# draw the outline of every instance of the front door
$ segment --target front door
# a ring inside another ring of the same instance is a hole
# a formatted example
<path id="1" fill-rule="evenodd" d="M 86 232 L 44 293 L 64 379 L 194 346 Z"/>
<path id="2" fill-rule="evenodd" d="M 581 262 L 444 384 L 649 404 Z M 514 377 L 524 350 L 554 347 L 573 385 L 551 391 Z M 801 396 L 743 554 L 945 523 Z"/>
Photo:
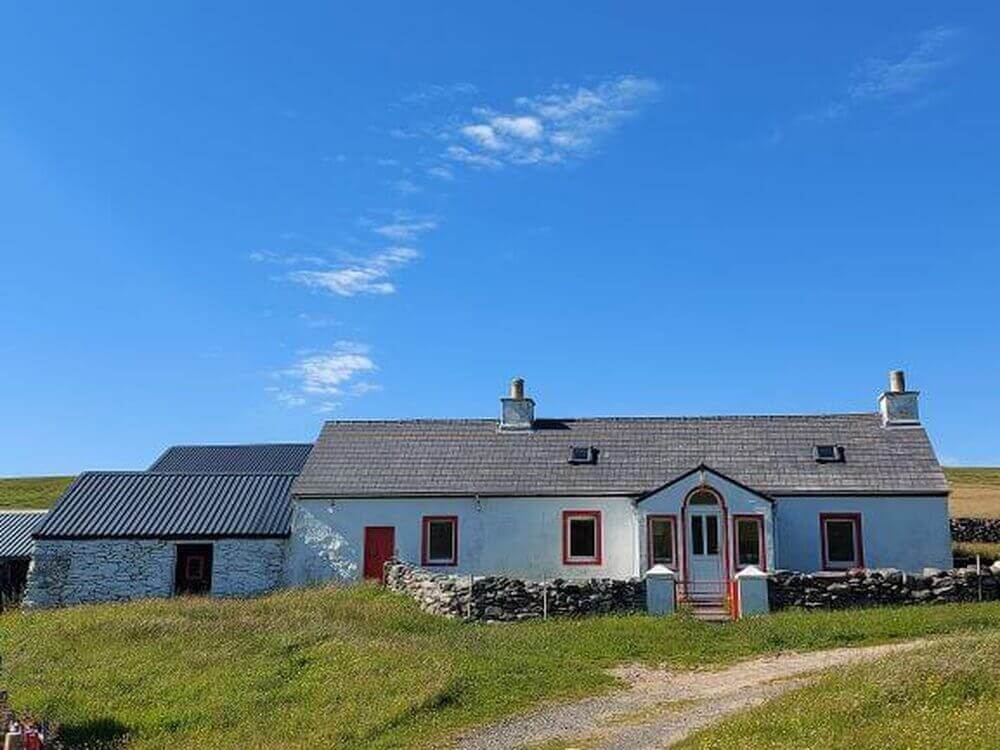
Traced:
<path id="1" fill-rule="evenodd" d="M 394 540 L 394 527 L 365 527 L 364 544 L 364 557 L 363 574 L 365 579 L 376 579 L 382 583 L 384 575 L 384 564 L 394 556 L 395 549 Z"/>
<path id="2" fill-rule="evenodd" d="M 213 551 L 213 546 L 209 544 L 178 544 L 176 550 L 175 593 L 181 595 L 207 594 L 211 591 Z"/>
<path id="3" fill-rule="evenodd" d="M 688 576 L 687 593 L 690 599 L 707 600 L 723 599 L 725 592 L 724 569 L 722 550 L 722 517 L 718 507 L 691 505 L 688 509 Z"/>

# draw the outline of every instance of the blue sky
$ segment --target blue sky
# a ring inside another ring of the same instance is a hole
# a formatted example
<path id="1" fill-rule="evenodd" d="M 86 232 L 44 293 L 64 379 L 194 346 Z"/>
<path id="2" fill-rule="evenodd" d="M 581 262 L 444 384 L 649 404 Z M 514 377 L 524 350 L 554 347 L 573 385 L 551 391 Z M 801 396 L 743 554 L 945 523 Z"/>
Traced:
<path id="1" fill-rule="evenodd" d="M 949 463 L 1000 464 L 999 148 L 1000 11 L 987 4 L 893 3 L 755 8 L 721 5 L 519 3 L 496 6 L 394 3 L 259 5 L 176 3 L 63 6 L 57 14 L 34 4 L 7 4 L 0 12 L 0 475 L 143 467 L 169 443 L 310 440 L 326 418 L 493 416 L 508 378 L 523 375 L 542 415 L 775 413 L 872 410 L 890 367 L 905 367 L 940 456 Z"/>

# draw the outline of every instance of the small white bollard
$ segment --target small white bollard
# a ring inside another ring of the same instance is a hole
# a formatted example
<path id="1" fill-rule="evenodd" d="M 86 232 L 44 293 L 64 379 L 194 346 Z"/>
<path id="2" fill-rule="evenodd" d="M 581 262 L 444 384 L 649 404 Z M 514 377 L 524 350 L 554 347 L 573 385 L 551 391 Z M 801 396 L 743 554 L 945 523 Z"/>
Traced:
<path id="1" fill-rule="evenodd" d="M 737 601 L 735 602 L 736 618 L 752 615 L 769 613 L 768 584 L 768 575 L 752 565 L 745 568 L 735 575 Z"/>
<path id="2" fill-rule="evenodd" d="M 674 571 L 662 564 L 658 564 L 649 569 L 645 575 L 647 612 L 652 615 L 665 615 L 674 613 L 676 609 L 676 575 Z"/>

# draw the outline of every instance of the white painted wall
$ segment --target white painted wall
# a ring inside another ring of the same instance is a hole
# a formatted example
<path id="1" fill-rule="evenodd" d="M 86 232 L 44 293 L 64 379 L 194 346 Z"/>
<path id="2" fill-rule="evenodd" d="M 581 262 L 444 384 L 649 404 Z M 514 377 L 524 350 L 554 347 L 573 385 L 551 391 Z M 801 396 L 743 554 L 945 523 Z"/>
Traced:
<path id="1" fill-rule="evenodd" d="M 639 574 L 635 540 L 637 532 L 634 504 L 629 498 L 591 498 L 506 498 L 400 499 L 298 500 L 294 504 L 287 580 L 294 586 L 329 580 L 352 581 L 362 578 L 364 526 L 393 526 L 398 557 L 417 564 L 421 562 L 422 517 L 428 515 L 458 516 L 458 565 L 434 567 L 436 571 L 453 573 L 500 574 L 535 579 L 604 577 L 628 578 Z M 600 510 L 602 515 L 603 560 L 601 565 L 563 565 L 562 513 L 566 510 Z"/>
<path id="2" fill-rule="evenodd" d="M 55 607 L 88 602 L 115 601 L 172 596 L 174 589 L 176 546 L 185 542 L 158 540 L 109 540 L 53 540 L 36 542 L 28 579 L 25 601 L 26 607 Z M 278 588 L 283 584 L 287 541 L 283 539 L 221 539 L 213 543 L 212 594 L 216 596 L 252 596 Z M 205 543 L 198 539 L 190 543 Z"/>
<path id="3" fill-rule="evenodd" d="M 919 572 L 925 567 L 950 568 L 952 564 L 947 499 L 943 497 L 796 497 L 778 498 L 776 505 L 776 524 L 778 540 L 778 568 L 809 572 L 822 569 L 822 553 L 819 517 L 821 513 L 861 513 L 865 566 L 871 568 L 892 567 L 911 572 Z"/>

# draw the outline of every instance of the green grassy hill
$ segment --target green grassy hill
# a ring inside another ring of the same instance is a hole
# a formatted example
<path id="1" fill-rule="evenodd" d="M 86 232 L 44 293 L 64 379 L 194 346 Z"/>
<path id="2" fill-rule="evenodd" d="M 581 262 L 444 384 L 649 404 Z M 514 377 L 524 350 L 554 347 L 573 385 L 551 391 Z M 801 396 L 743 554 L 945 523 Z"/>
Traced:
<path id="1" fill-rule="evenodd" d="M 0 615 L 1 689 L 9 689 L 14 706 L 62 723 L 70 746 L 124 743 L 132 750 L 190 747 L 235 748 L 388 748 L 437 746 L 454 731 L 527 709 L 543 700 L 599 693 L 615 685 L 604 669 L 620 663 L 639 662 L 686 668 L 721 664 L 757 654 L 866 644 L 946 633 L 995 633 L 1000 631 L 1000 603 L 813 613 L 787 612 L 722 626 L 698 622 L 687 617 L 612 616 L 527 622 L 504 626 L 469 625 L 423 614 L 410 600 L 370 585 L 347 588 L 294 590 L 252 600 L 174 599 Z"/>
<path id="2" fill-rule="evenodd" d="M 0 478 L 0 509 L 12 508 L 33 509 L 42 509 L 50 507 L 75 477 L 57 476 L 45 477 Z"/>

